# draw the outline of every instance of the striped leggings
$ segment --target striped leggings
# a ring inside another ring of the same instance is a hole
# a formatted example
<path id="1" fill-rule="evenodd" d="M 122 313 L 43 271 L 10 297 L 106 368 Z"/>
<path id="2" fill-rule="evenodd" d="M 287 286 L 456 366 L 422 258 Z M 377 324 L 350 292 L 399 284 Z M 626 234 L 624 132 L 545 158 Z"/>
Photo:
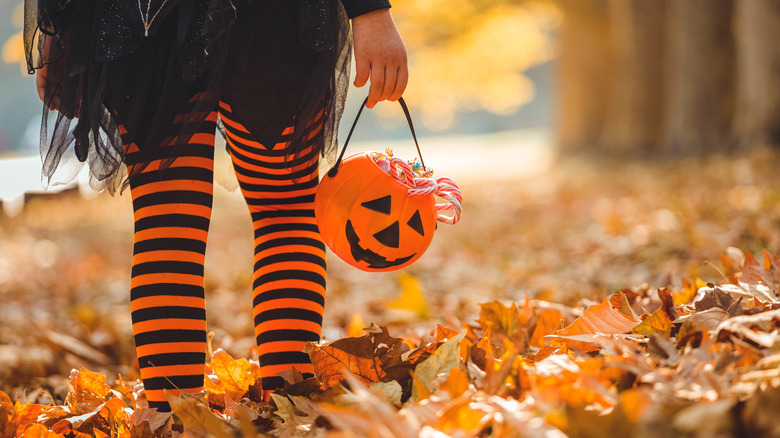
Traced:
<path id="1" fill-rule="evenodd" d="M 217 115 L 214 110 L 164 173 L 157 170 L 167 157 L 164 149 L 137 175 L 132 169 L 139 164 L 138 148 L 133 144 L 126 145 L 126 162 L 131 172 L 130 184 L 135 220 L 131 288 L 131 305 L 133 329 L 141 375 L 149 405 L 162 411 L 171 410 L 163 392 L 199 392 L 203 389 L 207 333 L 204 288 L 204 259 L 213 198 L 214 139 Z M 228 148 L 241 189 L 253 221 L 254 237 L 253 311 L 256 339 L 264 391 L 280 388 L 284 380 L 279 374 L 295 368 L 306 376 L 314 375 L 310 361 L 302 349 L 307 342 L 320 340 L 326 281 L 325 248 L 314 218 L 313 204 L 318 178 L 318 153 L 314 143 L 322 128 L 320 121 L 311 122 L 305 136 L 310 144 L 292 163 L 285 164 L 286 147 L 293 128 L 286 129 L 279 143 L 269 149 L 256 142 L 243 125 L 236 121 L 228 104 L 220 102 L 219 112 L 227 133 Z"/>

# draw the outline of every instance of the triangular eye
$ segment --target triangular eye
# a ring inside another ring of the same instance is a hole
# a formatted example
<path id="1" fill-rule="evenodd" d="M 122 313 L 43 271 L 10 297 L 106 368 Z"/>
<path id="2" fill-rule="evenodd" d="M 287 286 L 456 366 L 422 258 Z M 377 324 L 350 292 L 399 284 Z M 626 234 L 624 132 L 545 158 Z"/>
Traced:
<path id="1" fill-rule="evenodd" d="M 360 205 L 364 207 L 373 211 L 389 215 L 391 211 L 391 196 L 387 194 L 387 196 L 370 201 L 365 202 Z"/>
<path id="2" fill-rule="evenodd" d="M 424 236 L 424 231 L 422 222 L 419 210 L 417 210 L 407 223 L 412 229 L 422 236 Z"/>
<path id="3" fill-rule="evenodd" d="M 392 224 L 386 228 L 379 232 L 374 234 L 374 237 L 381 243 L 389 247 L 394 248 L 399 248 L 399 224 L 397 221 Z"/>

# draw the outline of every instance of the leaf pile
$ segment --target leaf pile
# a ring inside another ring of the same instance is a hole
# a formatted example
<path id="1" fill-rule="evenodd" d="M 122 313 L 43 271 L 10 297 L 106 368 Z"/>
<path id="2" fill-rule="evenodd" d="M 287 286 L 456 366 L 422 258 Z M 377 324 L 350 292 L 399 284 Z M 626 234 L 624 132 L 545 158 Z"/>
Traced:
<path id="1" fill-rule="evenodd" d="M 570 307 L 527 298 L 520 303 L 483 302 L 477 322 L 456 329 L 440 326 L 420 337 L 394 337 L 386 328 L 371 325 L 364 335 L 307 347 L 318 377 L 304 380 L 298 372 L 288 373 L 286 386 L 268 397 L 259 387 L 259 366 L 254 361 L 233 358 L 220 349 L 212 356 L 203 394 L 169 397 L 175 416 L 145 407 L 142 385 L 136 383 L 132 389 L 119 379 L 117 384 L 109 387 L 104 376 L 84 369 L 71 373 L 71 390 L 64 405 L 13 402 L 5 393 L 0 393 L 0 437 L 110 436 L 127 437 L 180 436 L 252 437 L 262 433 L 277 436 L 481 436 L 597 437 L 615 434 L 649 437 L 686 436 L 780 436 L 780 420 L 774 412 L 780 399 L 780 261 L 766 251 L 762 261 L 732 252 L 721 261 L 726 268 L 723 284 L 704 284 L 699 280 L 685 280 L 681 289 L 625 289 L 586 307 Z"/>

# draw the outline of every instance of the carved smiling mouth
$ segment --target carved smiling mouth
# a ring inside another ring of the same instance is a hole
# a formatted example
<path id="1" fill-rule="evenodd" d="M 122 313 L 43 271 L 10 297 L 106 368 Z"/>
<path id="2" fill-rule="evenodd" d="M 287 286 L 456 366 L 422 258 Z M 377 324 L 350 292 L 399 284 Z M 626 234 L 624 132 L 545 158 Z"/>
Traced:
<path id="1" fill-rule="evenodd" d="M 402 265 L 416 256 L 416 252 L 409 256 L 390 261 L 378 254 L 368 249 L 366 249 L 360 246 L 360 240 L 353 227 L 350 220 L 347 220 L 346 225 L 346 237 L 350 245 L 351 253 L 354 259 L 360 261 L 364 261 L 369 264 L 368 268 L 380 269 Z"/>

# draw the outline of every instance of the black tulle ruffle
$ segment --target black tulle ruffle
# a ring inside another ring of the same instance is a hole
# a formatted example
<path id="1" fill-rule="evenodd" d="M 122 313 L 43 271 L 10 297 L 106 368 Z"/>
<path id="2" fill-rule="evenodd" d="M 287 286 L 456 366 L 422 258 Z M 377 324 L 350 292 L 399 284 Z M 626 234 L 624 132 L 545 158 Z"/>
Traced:
<path id="1" fill-rule="evenodd" d="M 150 158 L 156 148 L 173 144 L 171 162 L 221 98 L 231 103 L 233 111 L 263 144 L 273 144 L 289 124 L 302 125 L 324 111 L 326 122 L 320 142 L 321 152 L 332 151 L 347 89 L 350 51 L 349 24 L 339 0 L 153 0 L 149 8 L 152 14 L 159 10 L 146 34 L 138 4 L 146 5 L 146 0 L 25 0 L 24 40 L 30 74 L 44 66 L 47 72 L 41 134 L 42 175 L 47 183 L 65 183 L 72 179 L 84 163 L 88 164 L 93 188 L 115 187 L 122 178 L 123 142 L 132 141 Z M 299 151 L 300 138 L 294 137 L 289 150 L 292 157 Z M 48 109 L 57 106 L 53 120 Z"/>

